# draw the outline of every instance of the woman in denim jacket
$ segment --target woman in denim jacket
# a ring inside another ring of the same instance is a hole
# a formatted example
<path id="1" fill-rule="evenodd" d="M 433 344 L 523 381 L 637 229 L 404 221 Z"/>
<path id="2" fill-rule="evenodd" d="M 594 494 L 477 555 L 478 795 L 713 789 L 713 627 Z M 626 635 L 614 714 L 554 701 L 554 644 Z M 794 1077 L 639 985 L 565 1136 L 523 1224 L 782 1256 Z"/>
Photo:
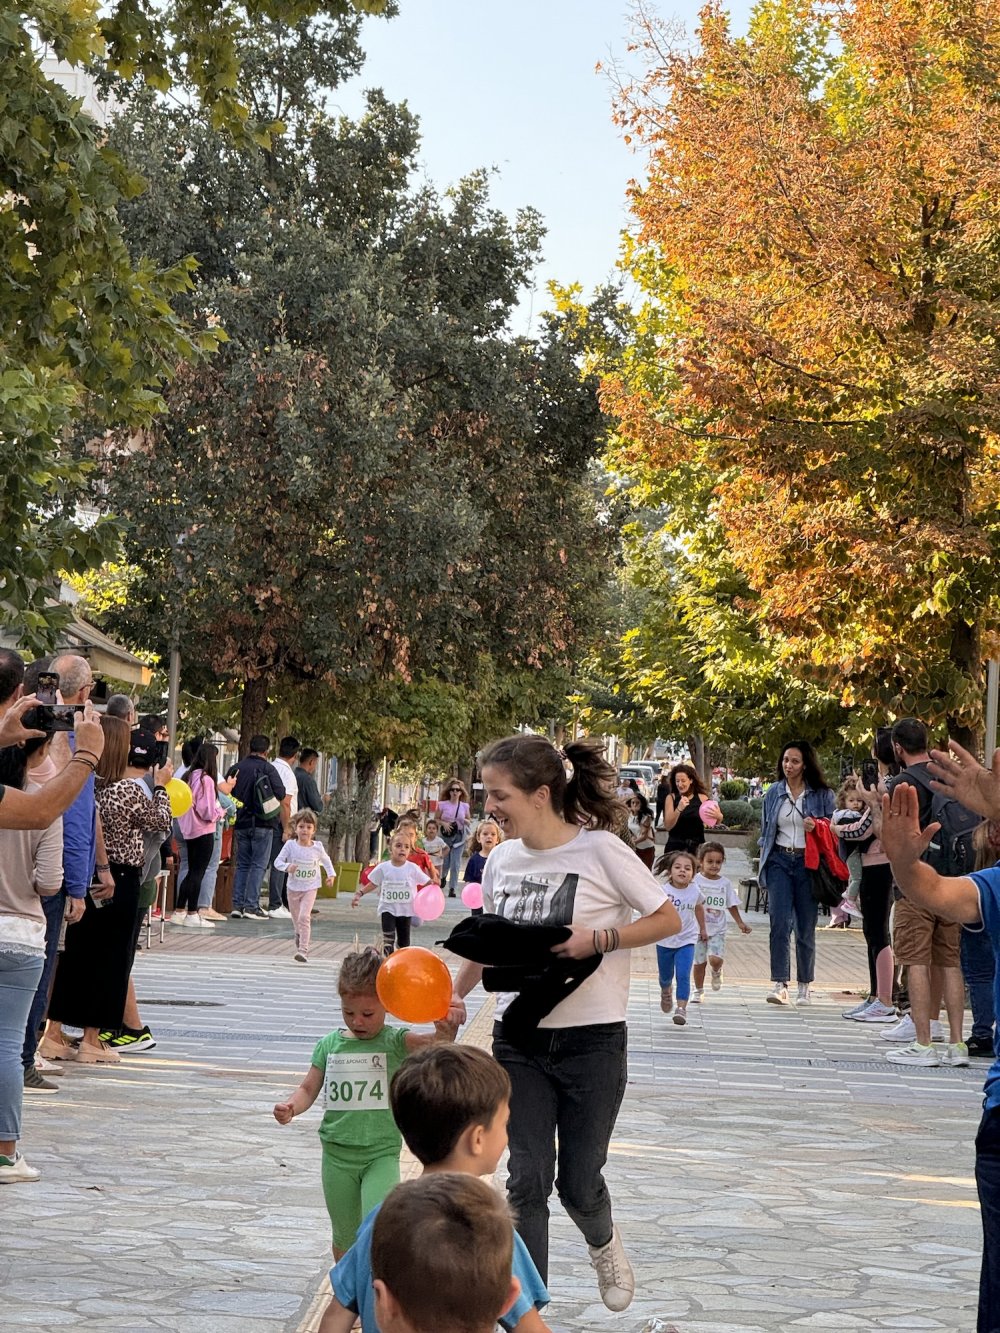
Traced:
<path id="1" fill-rule="evenodd" d="M 812 893 L 804 856 L 806 836 L 818 818 L 831 818 L 835 795 L 827 783 L 815 751 L 807 741 L 794 741 L 783 746 L 777 768 L 777 780 L 765 791 L 760 842 L 759 881 L 768 891 L 770 926 L 770 964 L 772 987 L 766 998 L 769 1003 L 787 1006 L 790 975 L 790 934 L 795 927 L 798 1004 L 809 1004 L 815 966 L 815 935 L 818 907 Z"/>

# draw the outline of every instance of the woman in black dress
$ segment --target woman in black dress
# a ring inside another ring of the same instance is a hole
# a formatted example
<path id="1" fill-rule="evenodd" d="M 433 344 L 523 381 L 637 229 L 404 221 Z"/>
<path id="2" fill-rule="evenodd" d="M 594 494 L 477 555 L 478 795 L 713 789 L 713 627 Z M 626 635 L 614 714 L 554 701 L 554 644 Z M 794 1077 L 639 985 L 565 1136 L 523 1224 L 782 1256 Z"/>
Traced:
<path id="1" fill-rule="evenodd" d="M 664 852 L 683 850 L 695 853 L 705 839 L 705 829 L 700 812 L 701 804 L 710 799 L 702 780 L 693 766 L 681 763 L 674 766 L 669 775 L 669 788 L 664 807 L 662 824 L 668 835 Z"/>

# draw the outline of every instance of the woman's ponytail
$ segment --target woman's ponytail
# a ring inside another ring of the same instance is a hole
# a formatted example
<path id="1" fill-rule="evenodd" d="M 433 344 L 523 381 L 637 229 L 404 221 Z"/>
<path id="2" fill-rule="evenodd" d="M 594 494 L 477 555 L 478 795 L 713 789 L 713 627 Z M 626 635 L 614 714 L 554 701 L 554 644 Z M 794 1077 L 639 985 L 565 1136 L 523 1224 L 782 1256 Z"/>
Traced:
<path id="1" fill-rule="evenodd" d="M 565 746 L 564 752 L 572 768 L 572 775 L 566 786 L 563 802 L 563 816 L 570 823 L 617 832 L 627 820 L 627 812 L 616 794 L 616 773 L 605 757 L 603 743 L 595 739 L 581 739 Z"/>

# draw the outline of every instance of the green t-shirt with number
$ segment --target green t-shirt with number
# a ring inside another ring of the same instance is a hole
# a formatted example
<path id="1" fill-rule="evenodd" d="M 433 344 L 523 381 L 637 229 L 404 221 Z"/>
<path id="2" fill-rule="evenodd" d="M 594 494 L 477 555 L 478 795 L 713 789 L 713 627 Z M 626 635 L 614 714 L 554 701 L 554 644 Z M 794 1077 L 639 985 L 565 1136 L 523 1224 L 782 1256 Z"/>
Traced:
<path id="1" fill-rule="evenodd" d="M 319 1129 L 320 1138 L 329 1145 L 369 1149 L 378 1154 L 400 1153 L 402 1140 L 389 1106 L 389 1086 L 393 1076 L 407 1056 L 406 1041 L 407 1029 L 387 1026 L 375 1038 L 361 1040 L 341 1030 L 330 1033 L 317 1044 L 310 1062 L 324 1074 L 322 1098 L 325 1111 Z"/>

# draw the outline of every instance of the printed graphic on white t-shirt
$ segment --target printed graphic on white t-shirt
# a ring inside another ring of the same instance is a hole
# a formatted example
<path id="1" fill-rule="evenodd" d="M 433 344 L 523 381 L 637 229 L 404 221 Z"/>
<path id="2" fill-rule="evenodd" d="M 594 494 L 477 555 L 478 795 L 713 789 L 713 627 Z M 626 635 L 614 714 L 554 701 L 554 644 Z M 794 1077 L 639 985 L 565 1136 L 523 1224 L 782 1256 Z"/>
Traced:
<path id="1" fill-rule="evenodd" d="M 518 925 L 569 925 L 591 929 L 627 926 L 637 914 L 646 916 L 664 905 L 663 890 L 631 848 L 610 832 L 583 829 L 568 844 L 540 851 L 527 848 L 518 838 L 502 843 L 491 852 L 482 874 L 485 908 Z M 597 970 L 538 1024 L 543 1030 L 625 1021 L 629 985 L 630 951 L 623 949 L 605 956 Z M 514 995 L 502 992 L 497 999 L 497 1016 L 502 1015 Z"/>
<path id="2" fill-rule="evenodd" d="M 707 934 L 712 935 L 725 932 L 731 919 L 728 908 L 739 905 L 739 895 L 731 880 L 724 876 L 712 880 L 699 873 L 693 882 L 701 891 L 704 900 Z"/>
<path id="3" fill-rule="evenodd" d="M 693 881 L 686 889 L 679 889 L 668 882 L 663 884 L 664 893 L 669 901 L 674 905 L 681 919 L 681 931 L 658 942 L 668 948 L 678 948 L 698 942 L 699 928 L 695 912 L 696 907 L 705 903 L 699 886 Z"/>

